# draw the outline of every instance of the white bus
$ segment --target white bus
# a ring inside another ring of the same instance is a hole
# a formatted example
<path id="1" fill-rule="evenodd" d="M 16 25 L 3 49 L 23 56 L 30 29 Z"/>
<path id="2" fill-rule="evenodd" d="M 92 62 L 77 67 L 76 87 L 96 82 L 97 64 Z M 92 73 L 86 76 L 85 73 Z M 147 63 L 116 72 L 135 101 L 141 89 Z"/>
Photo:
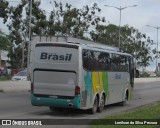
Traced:
<path id="1" fill-rule="evenodd" d="M 37 106 L 48 106 L 52 110 L 55 108 L 66 108 L 85 109 L 89 109 L 91 113 L 101 112 L 105 105 L 116 103 L 120 102 L 123 106 L 127 100 L 131 99 L 132 89 L 134 85 L 134 68 L 133 57 L 126 53 L 119 52 L 116 48 L 91 42 L 73 38 L 65 38 L 61 37 L 53 39 L 45 36 L 46 40 L 40 40 L 42 36 L 38 41 L 36 36 L 36 42 L 32 42 L 34 47 L 31 53 L 32 57 L 31 64 L 31 101 L 32 105 Z M 46 39 L 49 38 L 50 40 Z"/>

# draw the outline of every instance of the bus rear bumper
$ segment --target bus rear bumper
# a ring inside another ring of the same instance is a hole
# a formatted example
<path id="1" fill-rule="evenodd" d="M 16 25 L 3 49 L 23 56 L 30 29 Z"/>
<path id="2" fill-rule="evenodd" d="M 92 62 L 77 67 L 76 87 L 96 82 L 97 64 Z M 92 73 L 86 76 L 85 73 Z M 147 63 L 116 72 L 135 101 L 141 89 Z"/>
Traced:
<path id="1" fill-rule="evenodd" d="M 32 94 L 31 97 L 31 104 L 34 106 L 47 106 L 56 107 L 69 108 L 73 108 L 80 109 L 80 96 L 75 96 L 74 99 L 63 99 L 53 98 L 37 97 Z"/>

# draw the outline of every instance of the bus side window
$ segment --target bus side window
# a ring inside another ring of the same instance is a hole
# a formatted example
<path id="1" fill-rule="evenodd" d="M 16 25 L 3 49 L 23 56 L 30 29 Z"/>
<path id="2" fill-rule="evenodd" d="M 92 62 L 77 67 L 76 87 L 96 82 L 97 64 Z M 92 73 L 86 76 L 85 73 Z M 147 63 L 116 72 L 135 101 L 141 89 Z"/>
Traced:
<path id="1" fill-rule="evenodd" d="M 83 63 L 83 67 L 85 70 L 92 71 L 108 71 L 110 67 L 110 57 L 109 53 L 97 51 L 83 49 L 82 54 Z"/>
<path id="2" fill-rule="evenodd" d="M 124 72 L 128 71 L 128 70 L 127 57 L 122 55 L 121 55 L 120 59 L 121 57 L 121 71 Z"/>
<path id="3" fill-rule="evenodd" d="M 93 66 L 92 62 L 92 58 L 91 51 L 87 50 L 84 49 L 82 52 L 83 66 L 84 69 L 90 71 L 91 71 L 91 70 Z"/>
<path id="4" fill-rule="evenodd" d="M 88 69 L 88 58 L 87 53 L 84 49 L 82 54 L 83 60 L 83 67 L 86 69 Z"/>
<path id="5" fill-rule="evenodd" d="M 110 63 L 109 60 L 109 54 L 104 52 L 101 52 L 99 56 L 98 55 L 99 60 L 100 70 L 104 71 L 108 71 Z"/>
<path id="6" fill-rule="evenodd" d="M 120 55 L 116 54 L 112 54 L 111 65 L 111 69 L 112 71 L 116 71 L 120 72 L 121 70 L 121 62 Z"/>
<path id="7" fill-rule="evenodd" d="M 106 64 L 105 70 L 109 71 L 110 69 L 110 57 L 108 53 L 105 55 L 106 59 L 105 66 Z"/>
<path id="8" fill-rule="evenodd" d="M 89 67 L 89 60 L 87 50 L 83 50 L 82 55 L 83 61 L 83 65 L 84 69 L 87 69 L 88 71 Z"/>
<path id="9" fill-rule="evenodd" d="M 115 71 L 116 68 L 116 64 L 114 54 L 112 54 L 111 63 L 111 71 Z"/>

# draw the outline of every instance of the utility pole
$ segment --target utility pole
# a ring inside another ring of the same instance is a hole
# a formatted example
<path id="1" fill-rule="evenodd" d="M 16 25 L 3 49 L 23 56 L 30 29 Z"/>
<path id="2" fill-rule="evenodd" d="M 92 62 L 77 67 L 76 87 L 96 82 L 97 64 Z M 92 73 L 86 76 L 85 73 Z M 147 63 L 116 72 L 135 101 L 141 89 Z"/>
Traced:
<path id="1" fill-rule="evenodd" d="M 29 3 L 29 11 L 30 9 L 29 18 L 29 37 L 28 35 L 29 40 L 28 45 L 28 51 L 27 64 L 27 72 L 29 75 L 30 71 L 30 59 L 31 45 L 31 26 L 32 12 L 32 0 L 30 0 Z"/>
<path id="2" fill-rule="evenodd" d="M 119 43 L 118 46 L 120 51 L 121 47 L 121 14 L 122 10 L 123 10 L 130 7 L 135 7 L 139 5 L 135 5 L 123 7 L 119 6 L 121 7 L 117 7 L 108 5 L 104 5 L 104 6 L 111 7 L 118 9 L 120 12 L 119 26 Z"/>
<path id="3" fill-rule="evenodd" d="M 156 51 L 156 73 L 157 75 L 158 67 L 158 31 L 160 28 L 160 27 L 156 26 L 145 25 L 148 27 L 151 27 L 157 30 L 157 38 Z"/>

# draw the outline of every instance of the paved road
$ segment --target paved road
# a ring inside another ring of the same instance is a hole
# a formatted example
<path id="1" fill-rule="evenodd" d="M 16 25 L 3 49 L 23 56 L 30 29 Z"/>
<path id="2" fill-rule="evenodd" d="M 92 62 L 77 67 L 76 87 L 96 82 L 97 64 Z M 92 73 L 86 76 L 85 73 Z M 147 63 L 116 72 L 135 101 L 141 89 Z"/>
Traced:
<path id="1" fill-rule="evenodd" d="M 30 100 L 30 92 L 26 91 L 27 92 L 2 93 L 1 91 L 0 96 L 0 118 L 3 119 L 14 118 L 20 119 L 25 118 L 23 119 L 30 118 L 50 119 L 55 119 L 53 118 L 59 119 L 63 118 L 68 119 L 73 119 L 77 118 L 84 119 L 95 119 L 103 117 L 107 115 L 109 116 L 109 115 L 126 111 L 127 110 L 133 109 L 139 106 L 141 106 L 160 101 L 160 82 L 150 82 L 146 83 L 136 83 L 134 90 L 134 95 L 133 100 L 129 102 L 126 106 L 123 107 L 118 105 L 114 105 L 106 106 L 104 112 L 102 113 L 98 113 L 95 115 L 88 114 L 86 111 L 72 111 L 68 110 L 51 112 L 47 107 L 36 107 L 31 105 Z"/>

